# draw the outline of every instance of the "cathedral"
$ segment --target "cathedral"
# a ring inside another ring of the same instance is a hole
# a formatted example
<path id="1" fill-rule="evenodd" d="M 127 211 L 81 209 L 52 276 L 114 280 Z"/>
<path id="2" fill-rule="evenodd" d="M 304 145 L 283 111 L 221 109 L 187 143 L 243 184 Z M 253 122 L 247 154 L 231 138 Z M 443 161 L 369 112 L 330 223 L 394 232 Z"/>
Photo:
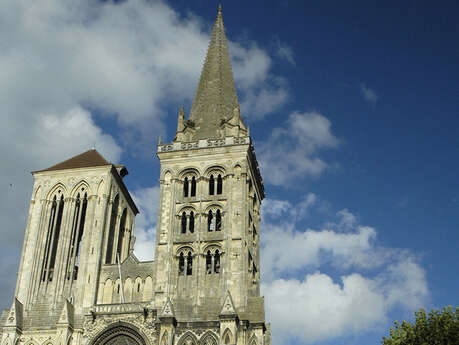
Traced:
<path id="1" fill-rule="evenodd" d="M 95 150 L 90 150 L 46 169 L 32 172 L 34 181 L 15 293 L 10 309 L 5 310 L 0 318 L 0 345 L 209 345 L 226 344 L 249 345 L 271 345 L 270 326 L 265 322 L 264 299 L 260 294 L 260 211 L 264 188 L 249 131 L 241 117 L 230 61 L 221 10 L 219 8 L 197 90 L 187 117 L 182 106 L 179 110 L 175 137 L 169 142 L 158 142 L 157 153 L 160 163 L 160 195 L 158 212 L 154 261 L 139 261 L 134 254 L 134 221 L 138 210 L 124 182 L 128 171 L 125 166 L 110 163 Z"/>

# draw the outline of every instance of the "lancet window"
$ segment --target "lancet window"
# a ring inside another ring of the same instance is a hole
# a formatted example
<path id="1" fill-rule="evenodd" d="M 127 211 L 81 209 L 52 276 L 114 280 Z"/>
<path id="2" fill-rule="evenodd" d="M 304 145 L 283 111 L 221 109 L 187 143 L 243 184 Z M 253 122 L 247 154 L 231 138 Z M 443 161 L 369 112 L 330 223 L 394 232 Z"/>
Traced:
<path id="1" fill-rule="evenodd" d="M 87 205 L 87 194 L 86 191 L 81 199 L 81 193 L 78 193 L 75 202 L 71 236 L 67 262 L 67 268 L 66 279 L 69 280 L 71 279 L 76 280 L 78 276 L 78 272 L 81 254 L 81 243 L 84 230 Z M 81 187 L 81 192 L 84 192 L 85 188 Z"/>
<path id="2" fill-rule="evenodd" d="M 221 174 L 219 174 L 217 178 L 217 195 L 218 195 L 222 194 L 223 186 L 223 180 Z"/>
<path id="3" fill-rule="evenodd" d="M 42 272 L 42 281 L 52 281 L 53 279 L 54 268 L 60 232 L 63 212 L 64 206 L 64 198 L 60 189 L 57 193 L 53 198 L 50 211 L 48 223 L 47 241 L 46 242 L 44 258 L 43 262 L 44 264 Z"/>
<path id="4" fill-rule="evenodd" d="M 119 195 L 118 193 L 114 199 L 112 206 L 110 222 L 107 243 L 106 258 L 105 263 L 108 264 L 112 263 L 113 259 L 113 249 L 115 237 L 115 232 L 116 222 L 118 214 L 119 200 Z"/>
<path id="5" fill-rule="evenodd" d="M 123 251 L 122 253 L 124 238 L 125 240 L 126 230 L 126 229 L 127 209 L 128 208 L 124 208 L 120 221 L 118 236 L 117 247 L 117 255 L 120 261 L 121 259 L 122 261 L 122 257 Z"/>

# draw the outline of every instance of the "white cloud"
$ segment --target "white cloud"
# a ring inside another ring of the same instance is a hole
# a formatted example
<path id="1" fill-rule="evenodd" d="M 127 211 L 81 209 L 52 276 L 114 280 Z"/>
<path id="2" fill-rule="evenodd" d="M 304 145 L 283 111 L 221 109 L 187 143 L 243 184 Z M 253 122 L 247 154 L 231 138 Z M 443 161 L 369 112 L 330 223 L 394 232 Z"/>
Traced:
<path id="1" fill-rule="evenodd" d="M 292 279 L 288 280 L 279 279 L 267 284 L 262 284 L 262 290 L 266 298 L 266 304 L 267 314 L 272 323 L 273 337 L 276 343 L 288 343 L 288 338 L 299 338 L 304 344 L 364 331 L 376 326 L 385 320 L 386 306 L 384 297 L 378 290 L 374 281 L 365 278 L 358 274 L 342 277 L 341 284 L 334 282 L 328 275 L 320 273 L 307 275 L 303 280 Z"/>
<path id="2" fill-rule="evenodd" d="M 155 187 L 140 188 L 133 192 L 133 198 L 141 213 L 136 218 L 136 223 L 135 232 L 136 240 L 134 250 L 135 255 L 141 260 L 153 260 L 154 258 L 155 240 L 156 232 L 157 210 L 159 202 L 159 186 L 153 186 Z"/>
<path id="3" fill-rule="evenodd" d="M 372 227 L 360 225 L 355 215 L 345 209 L 337 213 L 338 221 L 325 224 L 331 227 L 318 230 L 301 230 L 299 218 L 285 217 L 296 205 L 280 200 L 268 202 L 269 209 L 275 210 L 271 214 L 283 218 L 283 222 L 272 224 L 269 216 L 263 218 L 263 230 L 261 259 L 262 275 L 262 291 L 266 298 L 267 318 L 272 321 L 273 336 L 276 343 L 287 343 L 290 338 L 299 338 L 304 344 L 368 331 L 380 326 L 385 327 L 389 312 L 396 307 L 402 307 L 410 311 L 419 308 L 428 298 L 429 293 L 425 273 L 413 254 L 405 249 L 382 247 L 377 242 L 377 231 Z M 328 267 L 343 273 L 339 281 L 335 281 L 330 274 L 318 272 L 304 276 L 299 272 L 324 270 Z"/>
<path id="4" fill-rule="evenodd" d="M 369 103 L 373 105 L 378 101 L 378 97 L 375 91 L 372 89 L 368 87 L 363 83 L 361 83 L 360 86 L 360 91 L 365 100 Z"/>
<path id="5" fill-rule="evenodd" d="M 260 144 L 260 165 L 263 172 L 264 179 L 268 182 L 275 185 L 292 185 L 291 181 L 307 176 L 311 177 L 315 177 L 321 174 L 327 167 L 327 163 L 316 156 L 322 149 L 333 148 L 338 147 L 339 141 L 331 132 L 331 122 L 324 116 L 316 111 L 303 113 L 294 112 L 289 116 L 286 127 L 282 127 L 274 128 L 270 138 L 264 143 Z"/>
<path id="6" fill-rule="evenodd" d="M 3 242 L 19 252 L 24 230 L 32 181 L 28 171 L 44 168 L 89 149 L 94 145 L 107 159 L 119 161 L 122 149 L 111 135 L 119 131 L 127 148 L 149 147 L 153 136 L 164 130 L 165 108 L 172 103 L 176 105 L 191 100 L 198 83 L 200 72 L 209 41 L 209 23 L 192 14 L 181 16 L 165 3 L 161 1 L 131 0 L 116 3 L 87 0 L 43 0 L 38 3 L 25 0 L 4 0 L 0 9 L 0 99 L 2 118 L 2 135 L 0 139 L 1 180 L 5 182 L 0 188 L 2 199 L 0 206 L 0 217 L 3 221 Z M 242 93 L 264 94 L 261 90 L 276 92 L 276 88 L 266 84 L 271 77 L 271 59 L 266 51 L 253 44 L 245 45 L 231 42 L 231 54 L 238 57 L 233 62 L 237 84 L 241 84 Z M 150 226 L 138 231 L 137 252 L 148 257 L 148 249 L 141 249 L 141 243 L 151 240 L 150 232 L 154 228 Z M 8 265 L 0 267 L 0 274 L 6 274 L 4 267 L 17 266 L 17 259 L 8 259 Z M 111 124 L 101 129 L 98 116 L 104 116 L 104 123 Z M 273 105 L 268 109 L 257 108 L 258 116 L 263 116 L 262 112 L 272 110 Z M 4 293 L 9 302 L 12 291 Z"/>

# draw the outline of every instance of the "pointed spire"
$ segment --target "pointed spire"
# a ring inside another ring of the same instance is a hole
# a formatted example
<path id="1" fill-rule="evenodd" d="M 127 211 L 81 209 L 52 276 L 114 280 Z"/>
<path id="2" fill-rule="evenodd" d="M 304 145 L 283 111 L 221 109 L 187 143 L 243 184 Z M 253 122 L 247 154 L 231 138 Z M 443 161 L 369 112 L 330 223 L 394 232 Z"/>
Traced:
<path id="1" fill-rule="evenodd" d="M 233 111 L 238 105 L 238 101 L 234 83 L 224 26 L 221 7 L 220 5 L 218 11 L 217 18 L 213 30 L 206 57 L 198 86 L 191 109 L 189 119 L 194 122 L 196 131 L 193 136 L 193 140 L 219 137 L 219 130 L 222 120 L 229 120 L 233 115 Z"/>

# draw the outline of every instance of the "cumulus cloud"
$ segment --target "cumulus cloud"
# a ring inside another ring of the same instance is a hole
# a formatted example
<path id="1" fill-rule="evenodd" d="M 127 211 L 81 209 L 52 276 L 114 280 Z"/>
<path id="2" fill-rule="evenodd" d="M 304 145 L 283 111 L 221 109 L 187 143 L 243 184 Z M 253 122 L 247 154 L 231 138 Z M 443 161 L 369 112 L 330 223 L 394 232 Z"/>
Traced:
<path id="1" fill-rule="evenodd" d="M 289 214 L 291 207 L 302 207 L 280 200 L 269 202 L 274 210 L 272 214 L 285 220 L 279 223 L 272 223 L 269 217 L 263 218 L 262 257 L 263 276 L 262 291 L 265 296 L 268 319 L 272 321 L 273 336 L 277 343 L 285 343 L 292 338 L 299 338 L 302 343 L 309 343 L 364 332 L 386 324 L 389 312 L 396 306 L 412 310 L 420 307 L 428 298 L 429 293 L 425 273 L 414 254 L 405 249 L 384 247 L 378 244 L 376 230 L 372 227 L 359 224 L 357 217 L 345 208 L 337 213 L 338 220 L 326 223 L 321 230 L 301 229 L 300 223 L 294 218 L 284 216 Z M 343 274 L 338 279 L 325 272 L 328 267 Z M 304 275 L 304 270 L 316 272 Z"/>
<path id="2" fill-rule="evenodd" d="M 373 105 L 375 105 L 378 100 L 378 97 L 375 91 L 372 89 L 366 86 L 366 84 L 362 83 L 360 85 L 360 91 L 365 100 L 369 103 Z"/>
<path id="3" fill-rule="evenodd" d="M 134 191 L 133 198 L 141 213 L 136 218 L 136 223 L 135 232 L 136 240 L 134 250 L 135 255 L 142 261 L 155 259 L 154 258 L 157 212 L 159 201 L 159 186 L 155 186 L 153 187 L 141 188 Z"/>
<path id="4" fill-rule="evenodd" d="M 242 114 L 246 114 L 249 121 L 261 119 L 265 116 L 274 112 L 287 102 L 289 97 L 288 87 L 286 81 L 281 77 L 273 75 L 270 71 L 272 60 L 256 43 L 251 42 L 248 49 L 237 43 L 230 43 L 229 46 L 234 76 L 238 90 L 243 91 L 239 95 Z"/>
<path id="5" fill-rule="evenodd" d="M 286 126 L 273 129 L 271 136 L 266 142 L 260 145 L 260 163 L 264 178 L 268 182 L 275 185 L 291 185 L 291 181 L 298 177 L 317 177 L 327 168 L 328 164 L 316 155 L 323 149 L 337 148 L 339 141 L 331 131 L 331 122 L 324 116 L 316 111 L 303 113 L 295 112 L 289 116 Z"/>

